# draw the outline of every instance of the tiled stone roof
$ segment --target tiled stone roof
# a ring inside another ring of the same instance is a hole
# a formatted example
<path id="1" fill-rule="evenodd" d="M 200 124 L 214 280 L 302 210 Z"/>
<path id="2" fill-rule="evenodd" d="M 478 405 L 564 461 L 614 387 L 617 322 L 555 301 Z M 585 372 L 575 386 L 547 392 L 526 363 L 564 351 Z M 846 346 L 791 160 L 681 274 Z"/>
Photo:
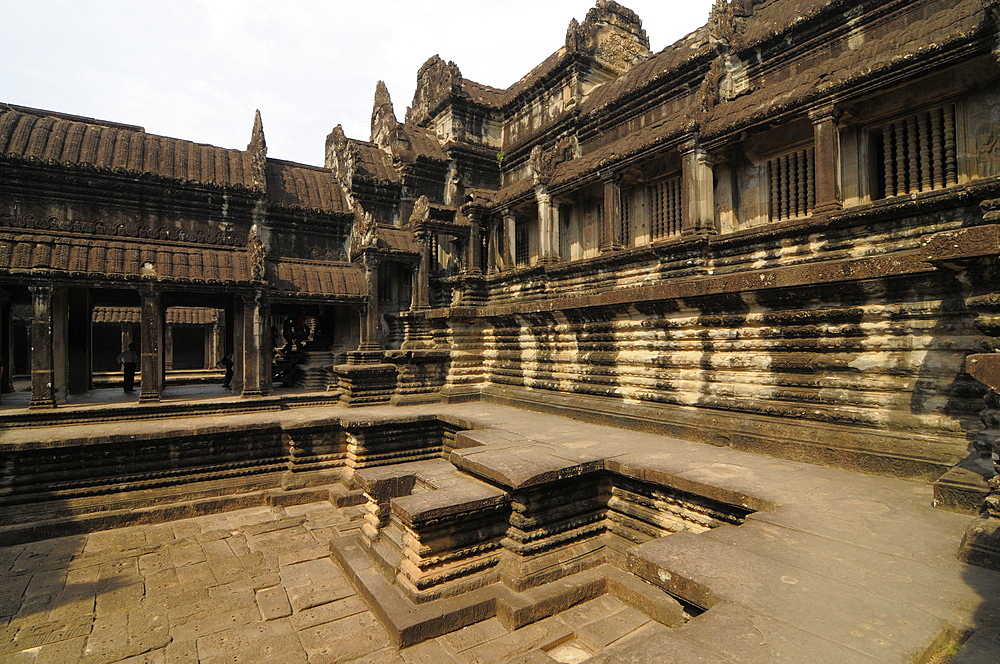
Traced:
<path id="1" fill-rule="evenodd" d="M 0 104 L 0 157 L 30 160 L 56 165 L 86 166 L 97 170 L 137 174 L 151 174 L 185 182 L 249 189 L 253 186 L 249 154 L 241 151 L 148 134 L 140 127 L 122 125 L 16 106 Z"/>
<path id="2" fill-rule="evenodd" d="M 329 213 L 347 213 L 348 209 L 342 191 L 330 169 L 309 166 L 278 160 L 268 159 L 266 169 L 268 196 L 271 203 L 286 207 L 308 210 L 316 210 Z"/>
<path id="3" fill-rule="evenodd" d="M 389 249 L 393 251 L 417 254 L 420 250 L 419 246 L 410 230 L 398 229 L 392 229 L 383 227 L 379 227 L 378 232 L 379 244 L 379 248 Z"/>
<path id="4" fill-rule="evenodd" d="M 391 156 L 372 143 L 348 138 L 348 149 L 353 153 L 355 160 L 355 173 L 360 176 L 364 176 L 384 182 L 397 183 L 401 180 L 400 175 L 393 165 Z"/>
<path id="5" fill-rule="evenodd" d="M 422 156 L 442 161 L 447 161 L 448 157 L 445 153 L 435 133 L 430 130 L 411 123 L 404 125 L 404 130 L 410 140 L 412 149 L 417 156 Z"/>
<path id="6" fill-rule="evenodd" d="M 173 325 L 210 325 L 220 322 L 219 309 L 204 307 L 167 307 L 166 312 L 166 323 Z M 94 306 L 92 313 L 92 322 L 104 324 L 139 323 L 141 315 L 140 307 L 112 306 Z"/>
<path id="7" fill-rule="evenodd" d="M 0 231 L 0 274 L 27 275 L 41 272 L 56 275 L 132 280 L 150 279 L 191 283 L 248 282 L 249 276 L 246 253 L 243 249 L 179 245 L 174 243 L 134 242 L 103 240 L 80 235 L 17 234 Z"/>
<path id="8" fill-rule="evenodd" d="M 250 284 L 250 278 L 246 251 L 242 248 L 232 249 L 178 245 L 166 243 L 107 241 L 80 236 L 0 233 L 0 275 L 39 275 L 93 278 L 103 280 L 154 281 L 187 284 Z M 367 294 L 360 269 L 352 265 L 290 259 L 268 262 L 267 284 L 280 295 L 337 298 L 357 298 Z"/>
<path id="9" fill-rule="evenodd" d="M 269 265 L 269 283 L 280 295 L 299 297 L 315 297 L 357 299 L 368 295 L 362 269 L 351 264 L 335 264 L 297 260 L 284 260 Z"/>

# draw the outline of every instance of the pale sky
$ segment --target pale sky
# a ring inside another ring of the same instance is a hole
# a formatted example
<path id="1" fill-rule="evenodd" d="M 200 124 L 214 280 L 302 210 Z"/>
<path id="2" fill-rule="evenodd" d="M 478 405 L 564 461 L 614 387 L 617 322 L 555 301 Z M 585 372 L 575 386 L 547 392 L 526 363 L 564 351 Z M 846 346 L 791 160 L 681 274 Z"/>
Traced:
<path id="1" fill-rule="evenodd" d="M 505 89 L 562 45 L 571 18 L 582 21 L 595 0 L 481 0 L 472 2 L 399 0 L 85 0 L 0 0 L 3 34 L 0 44 L 0 101 L 143 126 L 148 132 L 243 150 L 249 140 L 255 108 L 261 110 L 270 157 L 321 165 L 326 134 L 339 123 L 350 137 L 368 140 L 374 87 L 380 78 L 386 82 L 400 120 L 412 98 L 418 67 L 435 53 L 456 63 L 466 78 Z M 713 0 L 622 0 L 642 18 L 654 53 L 706 23 Z"/>

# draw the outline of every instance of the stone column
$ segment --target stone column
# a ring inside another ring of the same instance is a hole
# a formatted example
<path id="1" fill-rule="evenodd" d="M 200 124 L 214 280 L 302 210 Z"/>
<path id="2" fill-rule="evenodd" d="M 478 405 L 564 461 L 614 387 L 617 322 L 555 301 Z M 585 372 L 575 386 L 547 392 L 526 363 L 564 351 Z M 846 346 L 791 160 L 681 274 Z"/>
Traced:
<path id="1" fill-rule="evenodd" d="M 140 325 L 141 329 L 141 355 L 140 362 L 141 380 L 139 402 L 152 402 L 159 401 L 164 387 L 164 359 L 163 354 L 165 319 L 165 310 L 162 299 L 162 293 L 157 289 L 151 287 L 141 291 Z"/>
<path id="2" fill-rule="evenodd" d="M 174 350 L 173 345 L 173 325 L 166 323 L 165 330 L 164 355 L 165 355 L 165 369 L 169 371 L 173 369 Z"/>
<path id="3" fill-rule="evenodd" d="M 57 402 L 65 400 L 69 393 L 69 370 L 70 366 L 69 339 L 70 335 L 69 324 L 69 304 L 70 300 L 67 287 L 53 287 L 51 304 L 53 375 L 53 386 L 55 397 Z"/>
<path id="4" fill-rule="evenodd" d="M 681 147 L 682 167 L 682 184 L 683 206 L 682 235 L 702 234 L 713 234 L 717 232 L 715 213 L 713 170 L 714 160 L 701 146 L 697 139 L 691 139 Z"/>
<path id="5" fill-rule="evenodd" d="M 502 215 L 503 232 L 502 259 L 502 269 L 509 270 L 516 267 L 516 217 L 512 210 L 504 209 Z"/>
<path id="6" fill-rule="evenodd" d="M 482 220 L 482 213 L 478 211 L 470 214 L 470 232 L 467 256 L 466 273 L 476 275 L 482 274 L 482 230 L 481 226 Z"/>
<path id="7" fill-rule="evenodd" d="M 260 397 L 265 394 L 262 378 L 265 368 L 263 355 L 266 338 L 264 308 L 261 303 L 262 293 L 258 290 L 242 294 L 242 355 L 238 361 L 243 367 L 243 376 L 241 397 L 246 398 Z"/>
<path id="8" fill-rule="evenodd" d="M 244 308 L 241 296 L 237 295 L 233 298 L 232 317 L 232 326 L 226 330 L 232 341 L 232 350 L 234 362 L 231 389 L 233 393 L 242 392 L 244 379 L 244 364 L 243 360 L 244 352 Z"/>
<path id="9" fill-rule="evenodd" d="M 132 327 L 132 323 L 128 322 L 123 322 L 121 325 L 121 347 L 122 351 L 126 350 L 129 344 L 133 342 Z"/>
<path id="10" fill-rule="evenodd" d="M 0 392 L 5 393 L 13 391 L 12 377 L 13 373 L 13 330 L 11 306 L 9 295 L 5 290 L 0 289 L 0 334 L 2 334 L 2 344 L 0 344 L 0 353 L 4 353 L 2 365 L 4 369 L 2 379 L 0 383 Z"/>
<path id="11" fill-rule="evenodd" d="M 412 309 L 424 309 L 429 308 L 429 281 L 431 257 L 431 245 L 429 232 L 420 229 L 415 235 L 420 247 L 419 261 L 416 269 L 413 274 L 413 284 Z M 377 300 L 377 282 L 375 296 Z"/>
<path id="12" fill-rule="evenodd" d="M 496 274 L 500 260 L 499 243 L 499 232 L 498 223 L 495 218 L 490 217 L 487 227 L 487 274 Z"/>
<path id="13" fill-rule="evenodd" d="M 218 329 L 218 323 L 205 326 L 204 331 L 203 342 L 204 354 L 203 369 L 210 369 L 214 368 L 218 360 L 216 346 L 216 337 Z"/>
<path id="14" fill-rule="evenodd" d="M 815 193 L 816 197 L 813 214 L 824 214 L 840 210 L 842 206 L 842 198 L 840 184 L 840 150 L 839 131 L 836 123 L 838 114 L 833 104 L 810 111 L 809 116 L 813 124 L 814 132 Z"/>
<path id="15" fill-rule="evenodd" d="M 359 350 L 364 351 L 377 351 L 381 350 L 379 335 L 380 326 L 379 321 L 380 315 L 379 298 L 379 258 L 367 252 L 363 258 L 367 288 L 368 301 L 362 326 Z M 426 264 L 422 258 L 421 265 Z M 422 254 L 426 253 L 422 249 Z M 421 279 L 421 283 L 426 283 Z"/>
<path id="16" fill-rule="evenodd" d="M 538 186 L 536 190 L 536 197 L 538 212 L 539 240 L 539 250 L 541 262 L 546 263 L 558 262 L 560 260 L 559 249 L 558 220 L 554 218 L 551 196 L 544 187 Z"/>
<path id="17" fill-rule="evenodd" d="M 604 179 L 604 190 L 602 222 L 600 232 L 600 248 L 602 252 L 623 249 L 623 243 L 621 235 L 621 204 L 620 179 L 617 175 Z"/>
<path id="18" fill-rule="evenodd" d="M 48 285 L 33 285 L 29 287 L 32 296 L 33 312 L 31 328 L 31 396 L 28 408 L 50 408 L 55 406 L 52 324 L 52 303 L 53 287 Z"/>

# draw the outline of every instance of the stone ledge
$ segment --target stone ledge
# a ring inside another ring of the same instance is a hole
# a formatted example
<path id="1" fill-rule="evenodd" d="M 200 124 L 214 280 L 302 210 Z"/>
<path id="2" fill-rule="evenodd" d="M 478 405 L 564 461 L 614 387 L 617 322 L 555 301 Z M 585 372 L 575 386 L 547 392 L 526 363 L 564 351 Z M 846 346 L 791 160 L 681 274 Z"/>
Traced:
<path id="1" fill-rule="evenodd" d="M 486 402 L 561 416 L 586 422 L 678 438 L 798 461 L 824 465 L 873 474 L 933 481 L 961 460 L 967 453 L 965 448 L 923 440 L 918 442 L 876 430 L 813 422 L 805 422 L 701 408 L 689 408 L 665 404 L 629 404 L 618 398 L 560 393 L 505 386 L 489 385 L 482 393 Z"/>
<path id="2" fill-rule="evenodd" d="M 52 538 L 136 525 L 162 523 L 187 518 L 262 506 L 288 506 L 330 500 L 330 489 L 308 489 L 301 491 L 288 491 L 270 488 L 261 490 L 238 492 L 140 507 L 134 505 L 94 512 L 38 520 L 0 527 L 0 547 Z"/>

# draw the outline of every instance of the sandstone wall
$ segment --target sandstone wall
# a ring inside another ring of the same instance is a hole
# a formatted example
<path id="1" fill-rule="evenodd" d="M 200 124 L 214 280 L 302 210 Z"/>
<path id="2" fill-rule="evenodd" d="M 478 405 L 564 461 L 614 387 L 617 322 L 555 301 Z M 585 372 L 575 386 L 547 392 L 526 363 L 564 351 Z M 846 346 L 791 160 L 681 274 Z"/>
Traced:
<path id="1" fill-rule="evenodd" d="M 434 312 L 451 332 L 438 337 L 459 340 L 462 369 L 451 374 L 467 383 L 475 373 L 470 360 L 480 351 L 487 396 L 598 419 L 630 413 L 636 427 L 657 425 L 680 436 L 891 473 L 933 476 L 965 456 L 980 423 L 984 389 L 964 372 L 965 355 L 997 347 L 982 302 L 995 300 L 997 271 L 994 259 L 940 261 L 933 249 L 955 233 L 992 233 L 977 205 L 919 212 L 920 203 L 910 202 L 860 214 L 845 212 L 828 224 L 774 227 L 724 238 L 671 241 L 568 265 L 538 266 L 493 279 L 487 306 Z M 481 343 L 473 334 L 473 319 L 482 327 Z M 965 236 L 953 246 L 975 244 Z"/>

